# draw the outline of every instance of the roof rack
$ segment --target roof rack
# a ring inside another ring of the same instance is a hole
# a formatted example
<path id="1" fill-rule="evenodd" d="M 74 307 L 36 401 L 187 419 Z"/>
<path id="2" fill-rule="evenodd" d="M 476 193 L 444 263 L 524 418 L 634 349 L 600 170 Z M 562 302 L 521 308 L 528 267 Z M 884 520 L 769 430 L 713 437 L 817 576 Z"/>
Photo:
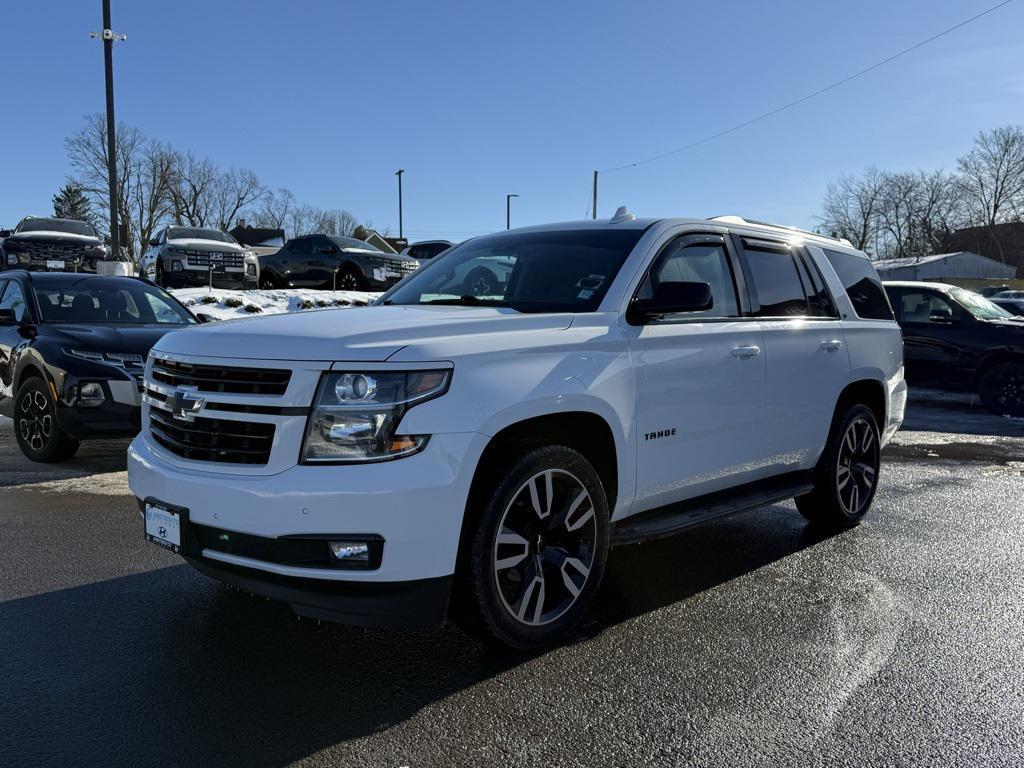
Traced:
<path id="1" fill-rule="evenodd" d="M 736 215 L 722 215 L 712 217 L 708 220 L 737 224 L 747 224 L 760 226 L 802 234 L 837 242 L 852 248 L 852 244 L 848 239 L 826 235 L 802 229 L 797 227 L 777 224 L 743 217 Z"/>

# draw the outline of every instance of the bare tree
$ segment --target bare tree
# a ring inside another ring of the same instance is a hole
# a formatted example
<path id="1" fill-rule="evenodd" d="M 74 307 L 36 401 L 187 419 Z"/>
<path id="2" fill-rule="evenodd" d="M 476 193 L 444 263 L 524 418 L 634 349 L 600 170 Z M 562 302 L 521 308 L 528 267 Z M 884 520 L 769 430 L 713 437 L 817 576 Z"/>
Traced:
<path id="1" fill-rule="evenodd" d="M 937 170 L 930 173 L 919 171 L 917 180 L 918 186 L 918 202 L 920 229 L 920 238 L 928 253 L 938 253 L 946 250 L 953 233 L 967 224 L 965 201 L 959 178 L 942 170 Z"/>
<path id="2" fill-rule="evenodd" d="M 327 210 L 316 210 L 314 215 L 311 229 L 317 233 L 342 236 L 351 236 L 358 223 L 357 219 L 348 211 L 341 209 L 329 209 Z"/>
<path id="3" fill-rule="evenodd" d="M 218 177 L 217 168 L 206 158 L 198 158 L 192 151 L 184 153 L 176 152 L 172 180 L 169 191 L 175 223 L 199 227 L 204 227 L 213 222 L 214 215 L 213 196 L 213 189 Z"/>
<path id="4" fill-rule="evenodd" d="M 997 128 L 988 132 L 979 132 L 972 149 L 958 160 L 963 193 L 968 205 L 972 223 L 985 227 L 1001 258 L 1005 262 L 1005 255 L 1002 245 L 996 235 L 996 225 L 1024 212 L 1024 129 L 1020 125 Z"/>
<path id="5" fill-rule="evenodd" d="M 154 231 L 171 215 L 173 208 L 169 194 L 174 175 L 176 153 L 167 145 L 154 142 L 149 142 L 139 163 L 137 179 L 129 204 L 131 217 L 126 221 L 130 221 L 135 241 L 140 244 L 140 251 L 145 249 L 146 245 L 152 238 Z"/>
<path id="6" fill-rule="evenodd" d="M 231 228 L 240 214 L 264 196 L 265 191 L 254 172 L 249 170 L 232 168 L 227 171 L 217 173 L 209 191 L 212 213 L 215 225 L 226 232 Z"/>
<path id="7" fill-rule="evenodd" d="M 293 237 L 315 233 L 318 215 L 318 211 L 314 207 L 307 205 L 293 206 L 287 218 L 286 231 Z"/>
<path id="8" fill-rule="evenodd" d="M 280 188 L 276 191 L 266 190 L 261 199 L 260 206 L 255 215 L 255 219 L 258 226 L 284 230 L 292 211 L 296 204 L 295 197 L 291 191 L 285 188 Z"/>
<path id="9" fill-rule="evenodd" d="M 826 229 L 837 236 L 849 239 L 857 249 L 868 251 L 874 241 L 879 227 L 879 207 L 885 179 L 878 169 L 871 167 L 861 177 L 843 176 L 828 184 L 822 214 L 819 218 Z"/>

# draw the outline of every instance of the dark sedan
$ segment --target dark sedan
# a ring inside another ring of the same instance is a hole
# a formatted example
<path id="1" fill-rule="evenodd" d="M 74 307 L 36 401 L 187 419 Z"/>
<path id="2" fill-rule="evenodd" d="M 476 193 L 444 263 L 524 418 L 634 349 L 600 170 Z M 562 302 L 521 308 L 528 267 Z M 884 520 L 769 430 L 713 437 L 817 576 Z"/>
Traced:
<path id="1" fill-rule="evenodd" d="M 65 460 L 75 454 L 82 439 L 132 436 L 138 433 L 143 370 L 148 353 L 157 340 L 167 332 L 195 324 L 200 321 L 164 290 L 140 279 L 63 273 L 30 273 L 24 270 L 0 273 L 0 413 L 14 419 L 16 437 L 23 454 L 33 461 L 50 462 Z"/>
<path id="2" fill-rule="evenodd" d="M 401 254 L 386 253 L 363 241 L 348 237 L 320 235 L 307 235 L 290 240 L 277 253 L 259 258 L 260 287 L 265 289 L 282 288 L 333 288 L 339 290 L 368 291 L 384 291 L 420 266 L 417 260 Z"/>

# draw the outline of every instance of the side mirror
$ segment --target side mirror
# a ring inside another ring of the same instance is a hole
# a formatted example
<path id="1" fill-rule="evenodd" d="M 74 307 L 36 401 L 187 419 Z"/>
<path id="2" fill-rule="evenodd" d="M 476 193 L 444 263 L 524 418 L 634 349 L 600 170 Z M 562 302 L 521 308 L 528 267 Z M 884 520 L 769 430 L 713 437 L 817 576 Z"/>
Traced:
<path id="1" fill-rule="evenodd" d="M 200 324 L 207 323 L 216 321 L 214 317 L 206 313 L 196 313 L 195 315 Z"/>
<path id="2" fill-rule="evenodd" d="M 930 311 L 929 320 L 930 322 L 940 324 L 950 325 L 954 324 L 954 319 L 951 311 L 947 309 L 938 309 Z"/>
<path id="3" fill-rule="evenodd" d="M 710 285 L 705 282 L 679 282 L 663 282 L 656 288 L 653 298 L 634 300 L 630 305 L 627 319 L 633 324 L 643 324 L 655 317 L 669 314 L 705 311 L 713 307 L 713 297 Z"/>
<path id="4" fill-rule="evenodd" d="M 5 238 L 10 236 L 11 234 L 11 230 L 3 229 L 1 230 L 0 231 L 0 238 Z"/>
<path id="5" fill-rule="evenodd" d="M 159 245 L 159 240 L 155 239 L 150 239 L 147 244 L 151 247 L 155 247 Z"/>
<path id="6" fill-rule="evenodd" d="M 12 325 L 17 322 L 13 308 L 4 308 L 0 310 L 0 325 Z"/>

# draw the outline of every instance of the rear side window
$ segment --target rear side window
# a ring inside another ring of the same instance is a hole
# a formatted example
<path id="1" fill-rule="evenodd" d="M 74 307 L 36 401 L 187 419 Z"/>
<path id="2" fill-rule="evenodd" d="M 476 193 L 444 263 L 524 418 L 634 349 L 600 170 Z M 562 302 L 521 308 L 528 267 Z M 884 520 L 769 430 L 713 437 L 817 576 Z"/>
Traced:
<path id="1" fill-rule="evenodd" d="M 805 316 L 809 314 L 808 303 L 804 290 L 802 279 L 792 252 L 787 248 L 758 248 L 755 242 L 744 239 L 745 257 L 759 305 L 756 315 L 762 317 L 778 317 Z"/>
<path id="2" fill-rule="evenodd" d="M 309 239 L 300 239 L 292 241 L 289 247 L 289 251 L 296 254 L 306 255 L 311 253 L 311 243 Z"/>
<path id="3" fill-rule="evenodd" d="M 894 315 L 887 296 L 876 272 L 869 260 L 861 256 L 824 249 L 826 257 L 838 275 L 858 316 L 863 319 L 894 320 Z"/>

